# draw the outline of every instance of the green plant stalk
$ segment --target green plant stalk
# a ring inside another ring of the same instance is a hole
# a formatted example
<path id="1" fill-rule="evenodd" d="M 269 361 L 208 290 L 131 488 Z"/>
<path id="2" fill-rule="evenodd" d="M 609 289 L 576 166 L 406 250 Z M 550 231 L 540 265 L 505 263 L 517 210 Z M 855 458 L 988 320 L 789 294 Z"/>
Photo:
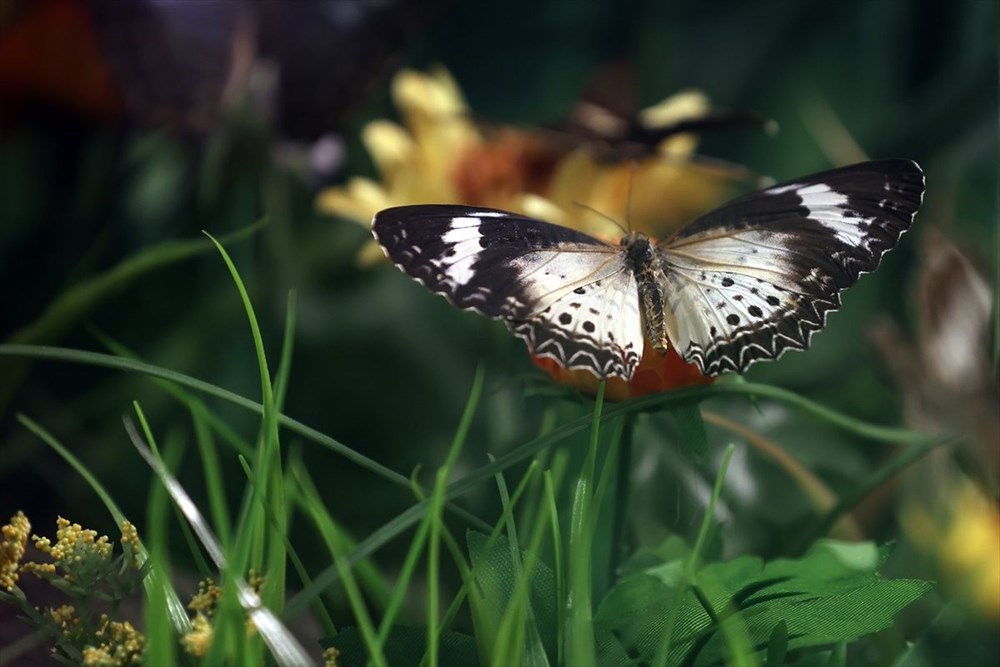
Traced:
<path id="1" fill-rule="evenodd" d="M 516 529 L 513 519 L 508 522 L 508 538 L 516 579 L 516 585 L 502 619 L 497 634 L 498 641 L 493 653 L 493 664 L 500 666 L 523 663 L 534 665 L 548 665 L 548 659 L 541 641 L 530 600 L 531 581 L 538 558 L 546 524 L 544 520 L 538 520 L 533 528 L 527 552 L 527 561 L 523 563 Z M 509 505 L 510 499 L 502 475 L 497 474 L 497 482 L 503 505 Z"/>
<path id="2" fill-rule="evenodd" d="M 592 503 L 592 488 L 599 438 L 599 431 L 606 382 L 600 381 L 591 421 L 590 443 L 580 476 L 576 482 L 570 520 L 570 532 L 568 550 L 568 584 L 569 594 L 566 601 L 561 602 L 567 606 L 566 658 L 568 664 L 594 664 L 596 657 L 592 620 L 592 573 L 591 569 L 593 542 L 594 510 Z"/>
<path id="3" fill-rule="evenodd" d="M 713 488 L 713 492 L 699 531 L 695 546 L 685 566 L 687 581 L 698 600 L 722 633 L 728 647 L 731 664 L 753 667 L 759 664 L 745 632 L 745 626 L 740 623 L 739 615 L 733 609 L 722 617 L 712 606 L 698 578 L 698 572 L 702 550 L 711 530 L 716 505 L 720 496 L 728 467 L 736 446 L 730 443 L 725 452 Z"/>
<path id="4" fill-rule="evenodd" d="M 960 438 L 945 438 L 943 439 L 929 439 L 923 444 L 907 448 L 898 456 L 887 464 L 873 473 L 860 485 L 842 497 L 834 507 L 830 509 L 812 529 L 804 532 L 799 540 L 789 551 L 793 555 L 803 553 L 814 542 L 827 534 L 842 517 L 876 489 L 892 477 L 916 462 L 938 447 L 960 443 Z"/>
<path id="5" fill-rule="evenodd" d="M 380 623 L 377 636 L 377 645 L 383 649 L 391 631 L 396 617 L 400 610 L 411 579 L 428 537 L 430 525 L 431 514 L 428 513 L 424 520 L 420 522 L 406 555 L 395 586 Z"/>
<path id="6" fill-rule="evenodd" d="M 146 589 L 147 593 L 144 599 L 143 616 L 146 640 L 143 657 L 146 664 L 155 665 L 166 665 L 177 664 L 176 649 L 176 638 L 171 630 L 168 614 L 167 598 L 172 587 L 170 583 L 169 556 L 167 527 L 168 498 L 165 488 L 159 484 L 153 484 L 150 489 L 147 504 L 147 528 L 150 547 L 149 559 L 151 566 L 147 578 L 149 585 Z"/>
<path id="7" fill-rule="evenodd" d="M 282 535 L 285 549 L 302 584 L 307 585 L 311 583 L 311 579 L 295 549 L 287 535 Z M 313 609 L 324 628 L 325 633 L 336 634 L 336 628 L 329 614 L 320 598 L 316 598 L 313 605 Z M 244 458 L 240 457 L 239 461 L 249 484 L 255 485 L 256 481 L 252 470 L 249 464 Z M 270 527 L 274 530 L 277 522 L 272 513 L 270 508 L 265 505 L 263 511 Z M 286 471 L 286 475 L 291 475 L 291 471 Z"/>
<path id="8" fill-rule="evenodd" d="M 198 412 L 191 410 L 190 414 L 193 426 L 195 440 L 197 444 L 203 470 L 206 490 L 208 495 L 209 509 L 215 528 L 225 552 L 229 550 L 231 536 L 230 532 L 232 519 L 225 493 L 225 485 L 223 480 L 218 452 L 211 430 Z"/>
<path id="9" fill-rule="evenodd" d="M 204 577 L 212 576 L 213 569 L 208 564 L 203 555 L 198 543 L 180 509 L 175 505 L 172 511 L 178 519 L 179 525 L 190 553 L 200 574 Z M 133 409 L 138 419 L 147 443 L 156 456 L 160 458 L 160 454 L 156 439 L 141 407 L 137 400 L 132 402 Z M 173 469 L 173 464 L 167 467 Z M 178 463 L 181 458 L 178 454 Z"/>
<path id="10" fill-rule="evenodd" d="M 592 546 L 594 543 L 593 536 L 597 534 L 605 495 L 612 483 L 612 473 L 618 471 L 617 461 L 624 428 L 624 417 L 613 422 L 610 438 L 608 438 L 607 451 L 602 461 L 600 476 L 596 484 L 591 486 L 594 490 L 590 501 L 591 513 L 589 530 Z M 593 575 L 594 570 L 592 565 L 591 587 L 594 592 L 592 596 L 602 597 L 606 590 L 597 590 L 599 581 Z M 608 548 L 608 565 L 614 560 L 612 555 L 616 547 L 615 543 L 599 545 L 603 548 Z M 591 563 L 593 563 L 594 555 L 598 545 L 594 545 L 591 550 Z M 613 571 L 607 582 L 614 582 Z"/>
<path id="11" fill-rule="evenodd" d="M 447 548 L 455 563 L 463 582 L 472 580 L 472 571 L 465 559 L 461 548 L 446 524 L 442 524 L 441 538 Z M 466 597 L 469 590 L 476 591 L 476 586 L 469 588 L 464 585 L 458 592 L 438 625 L 438 636 L 449 629 Z M 428 659 L 428 653 L 426 649 L 417 667 L 426 667 Z"/>
<path id="12" fill-rule="evenodd" d="M 447 465 L 438 471 L 434 490 L 432 495 L 429 514 L 430 518 L 430 531 L 428 561 L 428 586 L 429 590 L 427 608 L 427 648 L 428 662 L 431 667 L 437 667 L 439 658 L 438 654 L 439 590 L 439 565 L 440 539 L 445 486 L 447 482 Z"/>
<path id="13" fill-rule="evenodd" d="M 624 415 L 620 438 L 621 446 L 617 461 L 617 477 L 615 489 L 614 508 L 614 515 L 612 527 L 612 535 L 611 556 L 609 560 L 609 581 L 616 581 L 621 558 L 625 552 L 626 528 L 628 504 L 631 497 L 632 459 L 634 444 L 635 414 Z"/>
<path id="14" fill-rule="evenodd" d="M 544 475 L 546 497 L 552 537 L 554 568 L 556 583 L 556 629 L 557 665 L 564 665 L 564 641 L 565 607 L 563 603 L 565 599 L 565 577 L 563 569 L 563 561 L 561 533 L 558 516 L 555 484 L 550 470 L 545 470 Z"/>
<path id="15" fill-rule="evenodd" d="M 295 471 L 302 503 L 302 508 L 312 519 L 319 530 L 339 572 L 353 614 L 371 661 L 380 667 L 386 665 L 386 659 L 377 642 L 375 630 L 356 581 L 351 571 L 351 567 L 341 550 L 337 527 L 327 514 L 322 509 L 322 501 L 308 472 L 304 468 Z"/>

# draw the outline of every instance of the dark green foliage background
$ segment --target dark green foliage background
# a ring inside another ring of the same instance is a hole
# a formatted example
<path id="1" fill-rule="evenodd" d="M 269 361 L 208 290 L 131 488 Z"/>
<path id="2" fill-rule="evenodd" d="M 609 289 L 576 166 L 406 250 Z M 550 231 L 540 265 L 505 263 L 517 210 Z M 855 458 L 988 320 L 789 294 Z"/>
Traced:
<path id="1" fill-rule="evenodd" d="M 611 1 L 435 2 L 384 67 L 446 65 L 478 114 L 525 125 L 561 118 L 602 64 L 617 59 L 632 64 L 634 105 L 650 105 L 682 87 L 702 88 L 719 107 L 760 112 L 781 124 L 781 134 L 724 133 L 705 138 L 701 150 L 783 180 L 832 166 L 802 118 L 826 105 L 870 156 L 915 158 L 927 171 L 928 198 L 912 232 L 874 274 L 850 291 L 811 351 L 751 369 L 749 378 L 784 386 L 869 422 L 900 424 L 900 399 L 865 337 L 875 317 L 890 316 L 912 331 L 915 265 L 920 237 L 933 227 L 944 230 L 963 246 L 988 276 L 997 276 L 997 5 L 993 2 L 670 2 Z M 230 250 L 256 305 L 275 366 L 289 289 L 299 294 L 295 354 L 285 412 L 402 473 L 438 467 L 460 416 L 477 361 L 487 363 L 486 393 L 459 468 L 460 473 L 536 435 L 544 408 L 554 404 L 562 421 L 585 413 L 588 404 L 552 399 L 518 343 L 497 324 L 454 310 L 389 268 L 356 269 L 353 255 L 367 235 L 361 226 L 315 212 L 311 187 L 273 159 L 284 132 L 242 108 L 207 136 L 188 136 L 44 109 L 23 115 L 0 139 L 0 339 L 10 342 L 64 292 L 162 240 L 226 234 L 267 216 L 267 227 Z M 13 420 L 19 410 L 44 424 L 74 449 L 124 506 L 144 507 L 150 479 L 122 431 L 119 416 L 138 398 L 158 431 L 191 437 L 186 413 L 146 380 L 93 368 L 2 358 L 0 372 L 0 508 L 6 516 L 23 507 L 43 527 L 59 513 L 103 532 L 113 532 L 105 513 L 84 482 Z M 145 359 L 255 398 L 260 390 L 251 342 L 238 296 L 218 255 L 209 252 L 121 285 L 105 300 L 29 342 L 102 350 L 97 331 L 121 342 Z M 781 555 L 810 511 L 784 473 L 745 448 L 737 453 L 726 492 L 724 554 Z M 655 417 L 640 422 L 635 459 L 652 463 L 652 477 L 636 488 L 632 543 L 654 543 L 672 530 L 690 537 L 710 479 L 678 451 L 679 432 L 671 421 Z M 887 452 L 809 418 L 765 408 L 763 414 L 736 400 L 713 408 L 769 435 L 838 491 L 872 470 Z M 411 495 L 308 446 L 303 453 L 334 515 L 361 538 L 410 503 Z M 348 142 L 344 177 L 373 170 L 357 139 L 360 127 L 371 118 L 393 116 L 385 76 L 377 76 L 351 100 L 343 125 L 326 128 Z M 997 656 L 988 631 L 973 625 L 935 638 L 932 648 L 946 652 L 964 643 L 970 656 Z M 907 578 L 931 577 L 924 563 L 904 548 L 890 566 Z M 871 517 L 871 538 L 881 543 L 899 536 L 890 510 Z M 257 419 L 225 404 L 211 405 L 251 439 Z M 485 486 L 467 505 L 486 518 L 499 512 L 495 489 Z M 196 495 L 202 479 L 191 448 L 179 476 Z M 225 467 L 236 503 L 244 480 L 234 460 Z M 404 545 L 394 543 L 375 558 L 391 571 Z M 912 613 L 915 632 L 929 624 L 934 602 Z M 731 436 L 709 428 L 710 460 Z M 306 560 L 325 557 L 302 546 Z"/>

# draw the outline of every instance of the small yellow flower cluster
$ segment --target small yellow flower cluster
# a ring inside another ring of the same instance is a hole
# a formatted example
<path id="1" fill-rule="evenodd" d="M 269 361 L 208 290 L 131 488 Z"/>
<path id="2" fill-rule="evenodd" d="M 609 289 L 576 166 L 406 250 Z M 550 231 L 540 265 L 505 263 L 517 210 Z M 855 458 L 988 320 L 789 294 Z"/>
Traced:
<path id="1" fill-rule="evenodd" d="M 188 605 L 188 609 L 196 613 L 192 621 L 192 630 L 181 638 L 181 642 L 186 652 L 197 657 L 203 656 L 211 643 L 214 631 L 212 620 L 219 601 L 222 595 L 222 590 L 210 577 L 200 581 L 198 585 L 198 592 L 193 595 Z M 265 583 L 265 577 L 255 574 L 251 569 L 247 578 L 249 587 L 258 594 Z M 247 619 L 247 636 L 257 631 L 251 620 Z"/>
<path id="2" fill-rule="evenodd" d="M 23 564 L 21 572 L 30 572 L 41 578 L 49 578 L 56 573 L 57 567 L 61 568 L 64 572 L 63 578 L 71 582 L 75 579 L 71 571 L 77 566 L 83 565 L 95 558 L 107 561 L 111 558 L 113 546 L 107 536 L 98 536 L 96 531 L 82 528 L 80 524 L 71 522 L 62 517 L 58 517 L 55 545 L 49 538 L 31 535 L 37 549 L 53 558 L 54 563 L 40 563 L 30 562 Z"/>
<path id="3" fill-rule="evenodd" d="M 338 667 L 338 658 L 340 654 L 339 650 L 334 647 L 329 647 L 322 653 L 323 663 L 324 667 Z"/>
<path id="4" fill-rule="evenodd" d="M 131 522 L 124 520 L 121 526 L 121 532 L 122 536 L 120 540 L 124 550 L 130 550 L 132 555 L 132 567 L 139 568 L 139 562 L 137 558 L 141 549 L 141 543 L 138 536 L 137 530 Z"/>
<path id="5" fill-rule="evenodd" d="M 71 605 L 63 605 L 59 607 L 49 610 L 49 614 L 53 620 L 65 634 L 72 627 L 79 624 L 79 620 L 75 616 L 75 608 Z"/>
<path id="6" fill-rule="evenodd" d="M 197 613 L 210 617 L 213 615 L 218 602 L 221 596 L 221 590 L 211 577 L 200 581 L 198 585 L 198 592 L 192 598 L 188 606 L 189 609 Z"/>
<path id="7" fill-rule="evenodd" d="M 20 566 L 20 562 L 24 554 L 27 541 L 31 528 L 30 522 L 21 510 L 11 518 L 9 523 L 0 528 L 2 535 L 2 541 L 0 541 L 0 588 L 8 591 L 12 591 L 19 577 L 18 571 Z"/>
<path id="8" fill-rule="evenodd" d="M 120 667 L 126 665 L 140 663 L 145 640 L 144 636 L 127 621 L 121 622 L 110 621 L 107 615 L 102 615 L 100 624 L 94 636 L 101 642 L 98 646 L 87 645 L 83 650 L 83 664 L 92 667 Z"/>
<path id="9" fill-rule="evenodd" d="M 214 634 L 214 628 L 210 620 L 205 616 L 199 613 L 192 621 L 192 628 L 190 632 L 181 637 L 181 643 L 185 651 L 189 654 L 199 658 L 203 657 L 211 644 Z"/>

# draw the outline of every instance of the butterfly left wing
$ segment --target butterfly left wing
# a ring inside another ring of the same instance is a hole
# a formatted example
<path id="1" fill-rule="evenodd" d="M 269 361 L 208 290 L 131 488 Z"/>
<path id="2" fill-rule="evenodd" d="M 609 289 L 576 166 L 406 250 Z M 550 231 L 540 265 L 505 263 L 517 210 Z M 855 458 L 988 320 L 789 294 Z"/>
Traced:
<path id="1" fill-rule="evenodd" d="M 875 270 L 885 252 L 893 247 L 908 228 L 922 200 L 924 184 L 921 169 L 911 160 L 887 160 L 860 164 L 820 173 L 740 197 L 700 218 L 658 247 L 666 270 L 666 321 L 670 340 L 684 359 L 698 364 L 703 373 L 712 375 L 725 371 L 742 372 L 756 360 L 777 358 L 787 349 L 806 349 L 812 334 L 824 326 L 827 313 L 840 308 L 840 291 L 854 284 L 861 274 Z"/>
<path id="2" fill-rule="evenodd" d="M 380 211 L 373 220 L 372 231 L 389 258 L 403 271 L 456 306 L 503 320 L 513 333 L 524 340 L 534 355 L 552 358 L 565 367 L 587 369 L 599 377 L 631 377 L 642 353 L 643 341 L 635 277 L 625 266 L 620 249 L 581 232 L 503 211 L 455 205 L 401 206 Z"/>

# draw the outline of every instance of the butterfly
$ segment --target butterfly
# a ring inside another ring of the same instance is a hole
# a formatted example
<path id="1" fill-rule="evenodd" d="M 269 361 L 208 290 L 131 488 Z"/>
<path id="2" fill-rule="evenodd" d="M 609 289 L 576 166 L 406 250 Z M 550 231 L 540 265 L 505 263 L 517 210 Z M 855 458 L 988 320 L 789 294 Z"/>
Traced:
<path id="1" fill-rule="evenodd" d="M 629 232 L 616 245 L 575 230 L 501 210 L 455 205 L 414 205 L 382 209 L 373 219 L 372 232 L 388 257 L 403 271 L 460 308 L 503 320 L 514 335 L 523 339 L 533 355 L 550 358 L 569 369 L 586 369 L 598 377 L 632 378 L 647 342 L 662 353 L 672 348 L 706 375 L 744 371 L 757 360 L 776 359 L 789 349 L 806 349 L 813 333 L 823 328 L 827 314 L 840 308 L 840 292 L 877 267 L 883 256 L 910 226 L 923 198 L 924 176 L 917 163 L 906 160 L 885 160 L 861 163 L 789 181 L 739 197 L 696 219 L 659 244 L 639 232 Z"/>

